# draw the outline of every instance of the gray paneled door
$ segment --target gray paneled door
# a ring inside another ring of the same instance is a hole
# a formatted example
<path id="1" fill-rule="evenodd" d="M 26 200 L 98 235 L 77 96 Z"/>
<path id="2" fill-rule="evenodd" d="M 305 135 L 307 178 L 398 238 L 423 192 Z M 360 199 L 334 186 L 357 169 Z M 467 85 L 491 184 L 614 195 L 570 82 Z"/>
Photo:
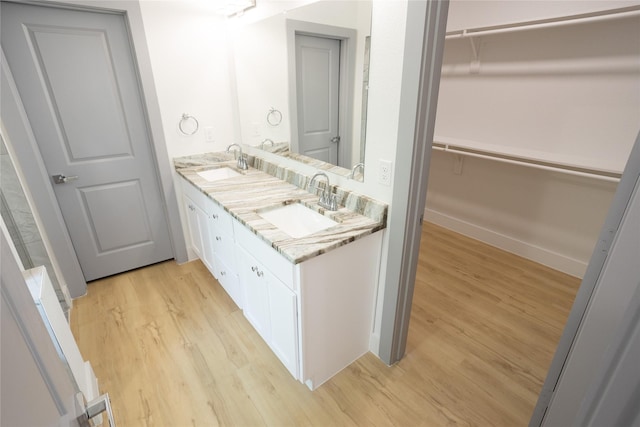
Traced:
<path id="1" fill-rule="evenodd" d="M 51 182 L 76 253 L 87 281 L 172 258 L 173 254 L 147 124 L 126 24 L 122 15 L 1 2 L 1 33 L 2 47 L 12 72 L 49 176 L 62 175 L 68 177 L 57 185 L 52 177 Z"/>
<path id="2" fill-rule="evenodd" d="M 340 41 L 335 39 L 301 35 L 296 35 L 296 86 L 299 152 L 307 156 L 333 164 L 338 166 L 339 138 L 339 102 L 340 80 Z"/>

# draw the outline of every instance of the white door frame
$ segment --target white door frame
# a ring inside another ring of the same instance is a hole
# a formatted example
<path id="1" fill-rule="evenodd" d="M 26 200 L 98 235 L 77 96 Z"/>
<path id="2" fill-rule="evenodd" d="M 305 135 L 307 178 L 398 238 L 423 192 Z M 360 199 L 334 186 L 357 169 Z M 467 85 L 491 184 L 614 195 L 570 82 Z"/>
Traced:
<path id="1" fill-rule="evenodd" d="M 286 19 L 289 98 L 289 113 L 291 117 L 290 142 L 292 152 L 299 152 L 297 108 L 295 41 L 296 35 L 303 35 L 336 39 L 340 41 L 340 77 L 339 100 L 339 134 L 341 138 L 338 154 L 338 166 L 350 169 L 352 165 L 353 123 L 353 95 L 354 91 L 357 31 L 352 29 L 289 19 Z"/>
<path id="2" fill-rule="evenodd" d="M 186 262 L 188 258 L 173 178 L 172 167 L 167 149 L 161 118 L 159 103 L 155 86 L 139 2 L 108 0 L 63 0 L 54 2 L 49 0 L 25 1 L 12 1 L 22 3 L 103 13 L 114 13 L 122 15 L 128 28 L 142 96 L 151 143 L 152 153 L 164 203 L 166 217 L 168 222 L 174 258 L 179 262 Z M 6 101 L 3 95 L 2 108 L 3 131 L 16 156 L 16 161 L 24 176 L 26 185 L 34 200 L 34 209 L 42 220 L 44 230 L 55 251 L 54 256 L 61 267 L 63 279 L 73 298 L 86 294 L 86 283 L 51 187 L 51 182 L 47 174 L 25 113 L 19 98 Z M 3 86 L 5 83 L 5 61 L 3 56 Z M 6 113 L 12 113 L 12 119 L 5 118 Z"/>

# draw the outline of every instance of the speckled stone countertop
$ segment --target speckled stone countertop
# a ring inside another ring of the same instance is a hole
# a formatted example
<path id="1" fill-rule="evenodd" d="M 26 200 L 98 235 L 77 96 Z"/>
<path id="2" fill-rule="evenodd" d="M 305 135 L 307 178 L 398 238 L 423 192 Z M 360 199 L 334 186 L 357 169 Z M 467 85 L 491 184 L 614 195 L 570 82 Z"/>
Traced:
<path id="1" fill-rule="evenodd" d="M 330 212 L 318 206 L 318 196 L 307 191 L 309 177 L 257 157 L 248 157 L 250 168 L 246 171 L 238 170 L 232 154 L 224 153 L 209 153 L 173 159 L 177 172 L 260 238 L 269 244 L 291 262 L 297 264 L 385 228 L 386 224 L 387 205 L 367 197 L 334 187 L 340 207 L 338 211 Z M 288 204 L 298 202 L 336 221 L 337 225 L 302 238 L 293 238 L 281 231 L 258 215 L 261 210 Z M 240 172 L 241 176 L 210 182 L 199 176 L 197 172 L 218 167 L 228 167 Z"/>

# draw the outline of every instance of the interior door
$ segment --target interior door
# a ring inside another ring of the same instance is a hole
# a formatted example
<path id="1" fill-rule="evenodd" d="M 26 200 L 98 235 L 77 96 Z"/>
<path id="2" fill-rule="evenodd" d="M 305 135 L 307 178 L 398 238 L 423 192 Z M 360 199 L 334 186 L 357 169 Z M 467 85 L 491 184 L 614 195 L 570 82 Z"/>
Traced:
<path id="1" fill-rule="evenodd" d="M 122 15 L 1 2 L 1 34 L 2 46 L 29 119 L 66 225 L 85 277 L 87 281 L 172 258 L 172 249 L 135 67 L 126 25 Z"/>
<path id="2" fill-rule="evenodd" d="M 297 34 L 295 39 L 296 51 L 296 86 L 299 152 L 307 156 L 333 164 L 338 165 L 338 157 L 340 136 L 339 131 L 340 49 L 340 41 L 335 39 L 302 35 Z"/>
<path id="3" fill-rule="evenodd" d="M 0 415 L 0 426 L 77 426 L 82 425 L 78 419 L 85 410 L 76 397 L 79 392 L 71 374 L 58 354 L 27 287 L 4 233 L 0 231 L 1 275 L 0 310 L 2 329 L 0 348 L 0 369 L 2 373 L 0 377 L 2 401 Z"/>

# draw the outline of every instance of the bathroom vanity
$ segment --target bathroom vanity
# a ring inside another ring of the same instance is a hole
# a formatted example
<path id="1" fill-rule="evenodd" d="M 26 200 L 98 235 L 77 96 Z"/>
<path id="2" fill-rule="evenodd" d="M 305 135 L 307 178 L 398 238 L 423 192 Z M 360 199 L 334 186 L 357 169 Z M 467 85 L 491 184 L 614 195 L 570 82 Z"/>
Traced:
<path id="1" fill-rule="evenodd" d="M 238 170 L 234 161 L 221 154 L 175 159 L 176 169 L 181 176 L 184 205 L 194 251 L 245 315 L 247 319 L 293 376 L 313 390 L 368 351 L 373 319 L 375 291 L 377 287 L 382 234 L 386 221 L 386 205 L 365 197 L 336 189 L 340 207 L 334 212 L 318 207 L 318 196 L 306 190 L 309 178 L 257 158 L 251 158 L 249 170 Z"/>

